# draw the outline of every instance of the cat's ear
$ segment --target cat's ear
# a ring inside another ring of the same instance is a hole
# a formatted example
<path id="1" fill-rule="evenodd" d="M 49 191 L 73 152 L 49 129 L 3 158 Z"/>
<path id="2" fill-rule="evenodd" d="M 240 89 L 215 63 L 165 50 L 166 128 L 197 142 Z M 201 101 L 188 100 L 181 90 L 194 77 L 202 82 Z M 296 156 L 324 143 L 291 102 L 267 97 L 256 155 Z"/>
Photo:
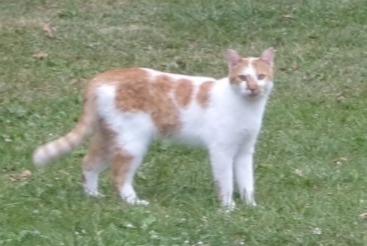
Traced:
<path id="1" fill-rule="evenodd" d="M 261 59 L 267 63 L 272 67 L 274 62 L 275 50 L 271 47 L 263 51 L 260 57 L 260 59 Z"/>
<path id="2" fill-rule="evenodd" d="M 229 68 L 231 68 L 237 65 L 241 62 L 242 58 L 242 56 L 236 51 L 232 49 L 228 49 L 225 54 L 225 57 L 227 61 Z"/>

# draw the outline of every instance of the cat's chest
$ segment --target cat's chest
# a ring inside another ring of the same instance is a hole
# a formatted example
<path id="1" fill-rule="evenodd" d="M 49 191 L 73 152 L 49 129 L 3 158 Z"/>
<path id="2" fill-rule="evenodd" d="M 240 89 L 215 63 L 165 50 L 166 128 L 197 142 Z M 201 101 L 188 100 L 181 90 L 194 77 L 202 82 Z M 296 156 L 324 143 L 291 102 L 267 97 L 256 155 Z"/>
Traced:
<path id="1" fill-rule="evenodd" d="M 216 122 L 217 120 L 219 124 L 225 125 L 225 127 L 240 131 L 258 128 L 261 125 L 263 113 L 263 107 L 259 107 L 259 105 L 249 105 L 245 103 L 229 103 L 231 104 L 216 105 L 212 108 L 212 112 L 210 115 L 212 121 Z"/>
<path id="2" fill-rule="evenodd" d="M 209 115 L 208 119 L 209 129 L 209 135 L 214 136 L 218 136 L 218 138 L 228 139 L 231 141 L 236 142 L 240 141 L 245 138 L 249 138 L 257 136 L 260 130 L 262 122 L 262 117 L 263 113 L 260 109 L 256 107 L 239 105 L 238 107 L 234 106 L 230 107 L 221 107 L 213 108 L 213 112 Z"/>
<path id="3" fill-rule="evenodd" d="M 239 112 L 220 112 L 217 110 L 211 110 L 208 112 L 201 112 L 201 114 L 193 115 L 183 118 L 183 125 L 180 132 L 178 134 L 179 138 L 189 143 L 195 143 L 195 145 L 201 145 L 213 141 L 233 142 L 233 144 L 240 142 L 245 138 L 247 138 L 258 135 L 261 125 L 261 118 Z"/>
<path id="4" fill-rule="evenodd" d="M 261 117 L 250 115 L 243 113 L 237 112 L 229 116 L 228 114 L 227 116 L 220 119 L 219 117 L 217 118 L 219 122 L 218 123 L 217 130 L 221 130 L 225 132 L 226 132 L 226 134 L 234 136 L 238 135 L 242 137 L 245 135 L 257 134 L 257 133 L 261 126 Z"/>

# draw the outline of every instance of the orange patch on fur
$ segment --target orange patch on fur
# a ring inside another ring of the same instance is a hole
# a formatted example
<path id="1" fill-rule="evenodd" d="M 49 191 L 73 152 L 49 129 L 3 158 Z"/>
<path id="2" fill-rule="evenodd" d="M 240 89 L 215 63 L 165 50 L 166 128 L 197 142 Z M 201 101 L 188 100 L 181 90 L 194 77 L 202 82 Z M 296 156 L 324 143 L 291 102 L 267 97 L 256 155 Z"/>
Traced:
<path id="1" fill-rule="evenodd" d="M 259 74 L 264 74 L 266 79 L 272 81 L 273 74 L 272 73 L 272 68 L 264 61 L 260 59 L 257 59 L 253 61 L 252 64 L 255 69 L 258 75 Z"/>
<path id="2" fill-rule="evenodd" d="M 139 69 L 129 69 L 123 70 L 111 71 L 111 74 L 106 74 L 109 76 L 104 76 L 103 79 L 104 81 L 109 80 L 117 82 L 116 105 L 120 110 L 125 111 L 148 111 L 149 105 L 148 101 L 151 97 L 147 82 L 148 78 L 148 74 L 144 71 Z"/>
<path id="3" fill-rule="evenodd" d="M 243 58 L 240 63 L 239 63 L 235 66 L 232 68 L 231 68 L 229 76 L 230 82 L 231 83 L 235 84 L 243 82 L 237 77 L 242 74 L 243 69 L 249 66 L 249 60 L 245 58 Z"/>
<path id="4" fill-rule="evenodd" d="M 199 91 L 197 95 L 197 100 L 199 104 L 200 105 L 205 108 L 208 106 L 209 102 L 209 97 L 210 97 L 209 93 L 214 84 L 214 82 L 212 81 L 207 81 L 203 83 L 202 83 L 199 88 Z"/>
<path id="5" fill-rule="evenodd" d="M 186 79 L 182 79 L 178 81 L 175 90 L 175 98 L 177 102 L 180 107 L 187 107 L 191 100 L 192 95 L 193 91 L 193 85 L 191 81 Z"/>
<path id="6" fill-rule="evenodd" d="M 161 134 L 168 135 L 173 132 L 177 130 L 180 126 L 179 115 L 176 107 L 173 102 L 168 93 L 172 91 L 173 87 L 172 82 L 168 76 L 162 75 L 155 79 L 150 88 L 152 94 L 151 97 L 151 102 L 150 106 L 149 111 L 153 120 L 155 124 L 158 128 Z"/>
<path id="7" fill-rule="evenodd" d="M 116 98 L 115 99 L 116 107 L 123 111 L 141 111 L 149 113 L 154 123 L 162 135 L 167 135 L 175 131 L 180 127 L 180 123 L 177 109 L 172 100 L 169 94 L 173 89 L 173 82 L 169 76 L 163 74 L 156 77 L 150 77 L 149 73 L 141 69 L 135 69 L 117 70 L 112 71 L 103 76 L 103 81 L 110 80 L 115 82 L 117 86 Z"/>

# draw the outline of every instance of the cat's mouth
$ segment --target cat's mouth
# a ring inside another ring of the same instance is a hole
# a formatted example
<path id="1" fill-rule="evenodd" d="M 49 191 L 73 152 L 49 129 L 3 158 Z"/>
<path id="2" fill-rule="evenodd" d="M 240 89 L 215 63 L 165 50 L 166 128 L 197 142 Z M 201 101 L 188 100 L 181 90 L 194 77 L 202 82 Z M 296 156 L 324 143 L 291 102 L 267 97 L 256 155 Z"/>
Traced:
<path id="1" fill-rule="evenodd" d="M 250 97 L 251 98 L 256 98 L 261 96 L 263 94 L 259 91 L 249 91 L 246 96 Z"/>
<path id="2" fill-rule="evenodd" d="M 258 96 L 260 93 L 261 92 L 251 92 L 250 91 L 249 96 L 254 97 Z"/>

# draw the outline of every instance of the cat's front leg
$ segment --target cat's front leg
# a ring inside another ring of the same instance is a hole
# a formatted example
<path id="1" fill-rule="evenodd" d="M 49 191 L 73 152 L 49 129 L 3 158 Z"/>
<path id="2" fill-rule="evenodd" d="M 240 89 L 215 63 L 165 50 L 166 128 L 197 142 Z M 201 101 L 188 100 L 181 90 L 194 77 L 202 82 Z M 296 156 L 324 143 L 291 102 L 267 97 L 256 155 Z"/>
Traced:
<path id="1" fill-rule="evenodd" d="M 239 192 L 242 200 L 246 202 L 249 205 L 256 206 L 254 195 L 255 184 L 254 180 L 253 159 L 253 147 L 242 148 L 237 155 L 234 163 L 236 179 L 238 187 Z"/>
<path id="2" fill-rule="evenodd" d="M 210 158 L 213 172 L 214 180 L 218 194 L 219 199 L 223 208 L 227 211 L 231 211 L 235 209 L 235 203 L 233 199 L 233 156 L 230 154 L 222 150 L 216 150 L 212 149 L 208 152 L 210 152 Z"/>

